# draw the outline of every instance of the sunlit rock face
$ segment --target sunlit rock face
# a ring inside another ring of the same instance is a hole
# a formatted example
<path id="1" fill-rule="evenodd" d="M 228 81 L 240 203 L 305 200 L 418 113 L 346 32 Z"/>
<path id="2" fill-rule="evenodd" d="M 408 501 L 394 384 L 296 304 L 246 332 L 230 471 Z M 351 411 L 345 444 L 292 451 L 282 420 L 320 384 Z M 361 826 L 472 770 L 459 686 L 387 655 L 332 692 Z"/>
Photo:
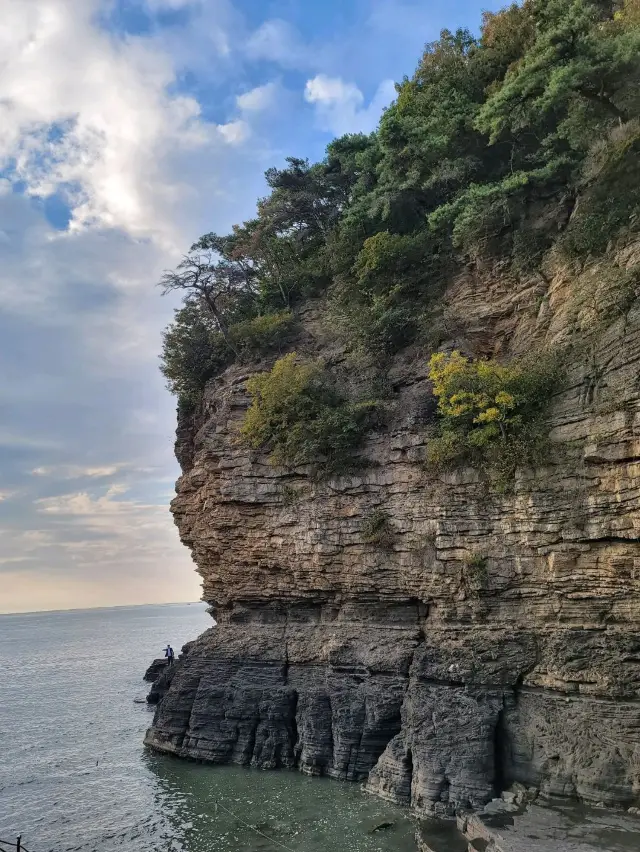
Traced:
<path id="1" fill-rule="evenodd" d="M 435 477 L 423 463 L 434 414 L 427 374 L 428 351 L 406 351 L 390 368 L 392 392 L 386 424 L 369 437 L 358 473 L 318 483 L 306 470 L 279 470 L 238 439 L 238 425 L 247 407 L 246 378 L 269 364 L 234 367 L 208 385 L 200 411 L 179 423 L 177 453 L 183 469 L 172 508 L 183 542 L 189 546 L 217 621 L 178 662 L 145 741 L 154 748 L 192 758 L 273 768 L 294 766 L 307 773 L 366 782 L 369 790 L 426 814 L 480 806 L 516 781 L 550 794 L 609 804 L 638 804 L 640 790 L 640 312 L 636 310 L 601 324 L 585 343 L 568 348 L 563 386 L 552 402 L 549 423 L 552 447 L 546 467 L 519 470 L 511 493 L 497 493 L 480 470 L 465 469 Z M 501 280 L 499 268 L 454 282 L 447 294 L 449 316 L 457 316 L 448 345 L 477 356 L 522 354 L 538 346 L 566 344 L 585 317 L 576 309 L 572 281 L 560 268 L 550 286 Z M 366 381 L 322 328 L 320 304 L 302 314 L 304 330 L 295 350 L 319 356 L 354 386 Z M 367 543 L 363 530 L 374 509 L 387 513 L 390 533 L 382 543 Z M 638 261 L 637 246 L 624 256 L 628 265 Z"/>

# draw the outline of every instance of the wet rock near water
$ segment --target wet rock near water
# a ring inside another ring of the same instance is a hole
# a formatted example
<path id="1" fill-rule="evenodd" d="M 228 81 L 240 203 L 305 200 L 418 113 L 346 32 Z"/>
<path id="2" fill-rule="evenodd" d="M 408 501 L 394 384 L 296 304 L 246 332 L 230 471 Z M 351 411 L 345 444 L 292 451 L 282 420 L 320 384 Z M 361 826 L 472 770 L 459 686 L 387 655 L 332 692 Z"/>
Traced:
<path id="1" fill-rule="evenodd" d="M 469 852 L 469 843 L 460 831 L 454 821 L 450 821 L 431 819 L 421 820 L 416 836 L 416 843 L 418 852 Z"/>
<path id="2" fill-rule="evenodd" d="M 504 807 L 505 803 L 498 799 L 493 807 L 479 813 L 459 818 L 458 825 L 471 850 L 482 852 L 613 852 L 636 852 L 640 847 L 640 818 L 623 813 L 587 807 L 565 801 L 548 801 L 543 804 L 531 803 L 518 808 Z"/>

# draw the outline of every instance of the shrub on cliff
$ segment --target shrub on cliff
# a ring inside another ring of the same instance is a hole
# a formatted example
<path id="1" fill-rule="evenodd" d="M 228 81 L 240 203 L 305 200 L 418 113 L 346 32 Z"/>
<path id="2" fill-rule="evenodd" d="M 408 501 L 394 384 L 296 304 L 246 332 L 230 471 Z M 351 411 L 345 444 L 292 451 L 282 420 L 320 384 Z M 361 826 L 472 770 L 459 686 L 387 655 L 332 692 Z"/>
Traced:
<path id="1" fill-rule="evenodd" d="M 352 348 L 364 350 L 375 356 L 382 357 L 396 353 L 413 340 L 417 332 L 418 304 L 432 299 L 442 279 L 442 261 L 427 231 L 423 230 L 413 234 L 397 235 L 384 230 L 365 240 L 349 273 L 340 277 L 332 291 L 332 308 L 343 334 Z"/>
<path id="2" fill-rule="evenodd" d="M 253 447 L 271 450 L 270 460 L 273 464 L 288 467 L 311 464 L 323 473 L 339 473 L 353 466 L 354 455 L 371 425 L 377 404 L 370 401 L 350 403 L 336 388 L 332 378 L 319 361 L 298 361 L 295 353 L 290 353 L 276 362 L 272 370 L 252 378 L 246 383 L 252 402 L 241 428 L 241 434 Z"/>
<path id="3" fill-rule="evenodd" d="M 295 328 L 293 314 L 289 311 L 269 313 L 230 324 L 223 335 L 214 316 L 201 302 L 191 298 L 175 314 L 173 323 L 165 330 L 163 337 L 163 351 L 161 357 L 161 370 L 167 381 L 168 388 L 177 395 L 180 406 L 187 409 L 197 404 L 207 381 L 224 370 L 235 359 L 250 359 L 280 351 L 289 343 Z"/>
<path id="4" fill-rule="evenodd" d="M 393 543 L 394 533 L 388 513 L 378 507 L 363 518 L 361 529 L 363 543 L 376 545 L 380 547 L 388 547 Z"/>
<path id="5" fill-rule="evenodd" d="M 229 336 L 235 350 L 244 358 L 256 357 L 280 351 L 290 342 L 294 328 L 294 320 L 293 315 L 289 310 L 261 315 L 232 325 L 229 329 Z"/>
<path id="6" fill-rule="evenodd" d="M 438 468 L 466 462 L 482 465 L 492 472 L 498 485 L 505 488 L 517 465 L 535 462 L 540 456 L 546 435 L 543 422 L 543 415 L 557 380 L 558 371 L 554 362 L 542 359 L 535 364 L 514 363 L 502 365 L 494 361 L 469 360 L 456 351 L 450 354 L 436 353 L 430 358 L 429 373 L 438 405 L 440 434 L 429 442 L 428 461 Z"/>

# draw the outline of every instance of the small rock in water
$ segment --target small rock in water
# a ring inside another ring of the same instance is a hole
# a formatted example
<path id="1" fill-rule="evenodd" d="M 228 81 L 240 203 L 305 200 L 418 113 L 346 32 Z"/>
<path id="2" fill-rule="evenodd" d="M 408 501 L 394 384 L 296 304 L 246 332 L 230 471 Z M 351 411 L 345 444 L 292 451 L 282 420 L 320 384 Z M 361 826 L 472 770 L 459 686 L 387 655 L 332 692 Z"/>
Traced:
<path id="1" fill-rule="evenodd" d="M 393 827 L 395 823 L 387 821 L 382 821 L 377 823 L 367 831 L 371 834 Z"/>

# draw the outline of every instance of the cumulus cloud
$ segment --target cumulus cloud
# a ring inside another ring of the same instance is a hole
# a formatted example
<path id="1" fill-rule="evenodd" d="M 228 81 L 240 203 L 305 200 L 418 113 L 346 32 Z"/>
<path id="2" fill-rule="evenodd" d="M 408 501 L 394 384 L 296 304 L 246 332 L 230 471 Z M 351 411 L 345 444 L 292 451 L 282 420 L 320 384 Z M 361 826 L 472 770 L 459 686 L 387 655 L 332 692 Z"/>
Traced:
<path id="1" fill-rule="evenodd" d="M 56 533 L 55 546 L 63 550 L 78 567 L 91 567 L 98 556 L 101 565 L 112 565 L 119 575 L 124 560 L 131 566 L 135 558 L 136 570 L 163 561 L 168 567 L 172 556 L 183 555 L 175 531 L 171 526 L 168 506 L 152 504 L 124 497 L 128 490 L 125 484 L 118 483 L 111 486 L 102 494 L 92 494 L 88 492 L 77 492 L 36 500 L 36 511 L 53 522 L 64 522 L 63 530 Z"/>
<path id="2" fill-rule="evenodd" d="M 346 82 L 338 77 L 330 77 L 324 74 L 320 74 L 307 81 L 304 94 L 305 100 L 316 108 L 319 123 L 324 130 L 340 135 L 345 133 L 370 132 L 375 129 L 383 109 L 391 103 L 395 96 L 395 88 L 392 79 L 381 83 L 371 102 L 366 107 L 363 93 L 354 83 Z"/>
<path id="3" fill-rule="evenodd" d="M 102 226 L 118 228 L 137 236 L 154 235 L 169 239 L 173 234 L 172 218 L 177 200 L 184 190 L 176 171 L 166 166 L 198 150 L 241 143 L 247 136 L 235 122 L 219 125 L 203 121 L 198 100 L 170 89 L 177 79 L 172 59 L 152 37 L 117 39 L 94 24 L 100 0 L 5 0 L 1 3 L 3 26 L 0 31 L 0 47 L 4 62 L 0 85 L 0 168 L 13 167 L 30 194 L 46 196 L 62 189 L 73 209 L 72 227 Z"/>
<path id="4" fill-rule="evenodd" d="M 278 96 L 279 88 L 277 82 L 269 82 L 269 83 L 256 87 L 240 95 L 236 98 L 236 102 L 239 109 L 244 112 L 260 112 L 271 108 L 276 102 Z"/>
<path id="5" fill-rule="evenodd" d="M 116 499 L 128 491 L 128 487 L 123 483 L 115 483 L 109 487 L 103 495 L 96 497 L 86 492 L 78 492 L 47 498 L 42 498 L 35 501 L 38 511 L 50 514 L 64 515 L 70 518 L 81 517 L 88 520 L 82 521 L 88 527 L 92 525 L 98 527 L 111 526 L 113 516 L 125 514 L 135 514 L 142 518 L 155 516 L 161 512 L 163 519 L 166 515 L 166 507 L 145 505 L 136 501 Z M 117 525 L 116 533 L 123 533 L 121 526 Z"/>
<path id="6" fill-rule="evenodd" d="M 237 0 L 135 0 L 133 5 L 105 0 L 0 0 L 2 69 L 0 79 L 0 405 L 3 415 L 0 431 L 0 534 L 2 541 L 0 611 L 197 598 L 199 581 L 166 508 L 178 470 L 172 451 L 176 410 L 157 368 L 162 332 L 176 303 L 160 298 L 154 282 L 202 232 L 226 230 L 252 215 L 257 197 L 264 193 L 263 170 L 290 155 L 319 150 L 318 127 L 333 132 L 370 129 L 390 94 L 384 86 L 370 102 L 360 93 L 396 71 L 368 59 L 381 54 L 379 43 L 365 42 L 375 28 L 359 18 L 356 35 L 347 31 L 306 41 L 288 20 L 268 20 L 251 33 Z M 269 72 L 266 80 L 258 76 L 267 61 L 304 74 L 291 92 Z M 152 23 L 142 34 L 129 32 L 121 11 L 137 5 Z M 318 121 L 300 121 L 300 90 L 308 76 L 307 101 Z M 385 35 L 385 58 L 394 52 Z"/>
<path id="7" fill-rule="evenodd" d="M 285 67 L 291 68 L 304 67 L 308 65 L 311 59 L 311 54 L 308 47 L 303 43 L 297 30 L 293 25 L 283 19 L 273 19 L 266 21 L 253 32 L 247 42 L 246 53 L 252 59 L 265 60 L 277 63 Z"/>
<path id="8" fill-rule="evenodd" d="M 227 143 L 232 144 L 239 144 L 246 140 L 250 134 L 250 128 L 246 121 L 239 119 L 220 126 L 219 131 Z"/>

